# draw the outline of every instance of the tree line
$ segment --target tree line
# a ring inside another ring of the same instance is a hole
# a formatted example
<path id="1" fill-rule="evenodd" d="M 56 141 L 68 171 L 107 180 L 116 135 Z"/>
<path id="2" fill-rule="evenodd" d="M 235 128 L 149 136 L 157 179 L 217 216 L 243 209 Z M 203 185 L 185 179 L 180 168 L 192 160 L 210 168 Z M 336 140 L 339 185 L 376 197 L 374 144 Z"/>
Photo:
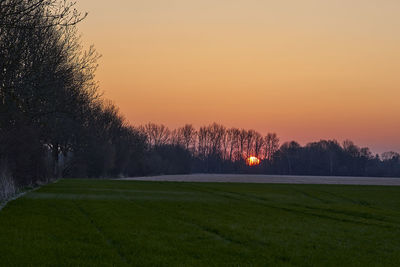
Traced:
<path id="1" fill-rule="evenodd" d="M 182 153 L 181 163 L 176 163 L 171 165 L 183 166 L 187 164 L 185 169 L 187 173 L 191 172 L 220 173 L 248 173 L 294 175 L 355 176 L 395 176 L 400 177 L 400 154 L 396 152 L 386 152 L 381 155 L 373 154 L 368 147 L 359 147 L 348 139 L 341 143 L 335 140 L 323 140 L 309 143 L 304 146 L 295 141 L 281 143 L 276 133 L 269 133 L 264 136 L 255 130 L 250 130 L 234 128 L 228 128 L 216 123 L 201 127 L 197 130 L 189 124 L 171 131 L 166 126 L 149 123 L 137 129 L 147 137 L 148 147 L 155 149 L 174 147 L 179 147 L 188 153 Z M 260 164 L 256 166 L 246 166 L 246 158 L 254 156 L 260 159 Z M 172 173 L 168 170 L 159 170 L 158 173 Z M 191 160 L 189 164 L 186 154 L 190 154 Z M 165 161 L 170 161 L 172 157 L 166 157 Z"/>
<path id="2" fill-rule="evenodd" d="M 316 142 L 302 146 L 295 142 L 280 144 L 276 134 L 271 133 L 264 136 L 256 131 L 224 127 L 216 123 L 196 129 L 189 124 L 172 131 L 165 126 L 151 123 L 137 127 L 129 125 L 113 103 L 102 98 L 95 78 L 95 72 L 99 55 L 93 47 L 83 49 L 77 31 L 77 26 L 86 16 L 75 9 L 75 4 L 66 0 L 2 0 L 0 4 L 0 200 L 17 188 L 36 184 L 60 177 L 107 177 L 206 172 L 330 175 L 400 176 L 399 153 L 388 152 L 381 156 L 373 155 L 368 148 L 360 148 L 348 140 L 342 144 L 332 140 Z M 245 165 L 245 158 L 251 155 L 259 157 L 262 164 L 251 168 Z"/>
<path id="3" fill-rule="evenodd" d="M 55 0 L 2 0 L 0 4 L 0 187 L 0 199 L 15 189 L 60 177 L 103 177 L 138 173 L 135 169 L 145 150 L 145 136 L 126 123 L 115 105 L 102 99 L 95 78 L 95 72 L 99 56 L 93 47 L 83 49 L 75 26 L 87 16 L 77 11 L 74 2 Z"/>

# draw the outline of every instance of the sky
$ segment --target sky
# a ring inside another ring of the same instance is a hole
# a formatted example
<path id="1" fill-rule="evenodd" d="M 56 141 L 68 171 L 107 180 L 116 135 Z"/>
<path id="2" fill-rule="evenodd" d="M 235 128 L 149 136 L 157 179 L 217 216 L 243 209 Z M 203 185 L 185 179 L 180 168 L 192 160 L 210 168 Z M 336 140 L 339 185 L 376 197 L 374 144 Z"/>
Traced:
<path id="1" fill-rule="evenodd" d="M 375 154 L 390 150 L 400 151 L 400 15 L 400 0 L 215 0 L 79 0 L 77 6 L 79 10 L 89 12 L 88 17 L 78 26 L 85 47 L 93 43 L 101 56 L 96 78 L 105 97 L 113 101 L 132 125 L 139 125 L 149 122 L 162 123 L 173 129 L 189 122 L 197 127 L 215 122 L 231 127 L 254 129 L 261 133 L 276 132 L 282 141 L 297 140 L 302 144 L 323 139 L 352 140 L 360 146 L 369 146 Z"/>

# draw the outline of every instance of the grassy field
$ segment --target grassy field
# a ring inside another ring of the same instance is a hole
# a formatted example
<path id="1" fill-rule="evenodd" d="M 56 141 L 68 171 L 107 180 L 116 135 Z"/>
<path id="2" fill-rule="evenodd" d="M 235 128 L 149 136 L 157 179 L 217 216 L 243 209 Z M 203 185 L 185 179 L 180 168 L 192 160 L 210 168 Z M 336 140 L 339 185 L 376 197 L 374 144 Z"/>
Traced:
<path id="1" fill-rule="evenodd" d="M 222 183 L 183 183 L 94 180 L 62 180 L 57 183 L 46 186 L 8 204 L 0 213 L 0 266 L 7 266 L 76 266 L 80 265 L 103 266 L 117 265 L 156 266 L 264 266 L 268 265 L 301 266 L 376 266 L 385 265 L 400 266 L 400 187 L 325 185 L 234 184 Z"/>

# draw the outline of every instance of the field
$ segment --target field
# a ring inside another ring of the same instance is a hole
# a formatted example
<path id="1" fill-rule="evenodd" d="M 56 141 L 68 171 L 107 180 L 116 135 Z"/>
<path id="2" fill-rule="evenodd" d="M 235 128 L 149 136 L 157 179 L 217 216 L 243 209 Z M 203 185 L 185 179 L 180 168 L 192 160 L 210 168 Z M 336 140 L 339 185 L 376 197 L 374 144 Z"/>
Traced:
<path id="1" fill-rule="evenodd" d="M 80 265 L 99 266 L 222 266 L 262 266 L 269 265 L 300 266 L 400 266 L 400 187 L 378 186 L 223 183 L 195 183 L 95 180 L 74 180 L 60 181 L 29 193 L 20 199 L 10 202 L 0 213 L 0 266 L 76 266 Z"/>

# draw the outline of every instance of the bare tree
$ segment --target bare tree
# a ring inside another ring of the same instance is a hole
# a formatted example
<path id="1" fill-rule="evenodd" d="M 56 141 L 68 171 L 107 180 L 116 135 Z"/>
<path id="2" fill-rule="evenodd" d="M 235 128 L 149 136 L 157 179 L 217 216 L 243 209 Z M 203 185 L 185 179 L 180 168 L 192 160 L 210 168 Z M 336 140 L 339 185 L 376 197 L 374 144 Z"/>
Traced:
<path id="1" fill-rule="evenodd" d="M 262 156 L 262 150 L 264 146 L 264 139 L 262 135 L 260 133 L 256 132 L 254 138 L 254 154 L 257 158 L 258 157 Z"/>
<path id="2" fill-rule="evenodd" d="M 197 152 L 198 156 L 202 159 L 204 159 L 208 156 L 209 152 L 209 135 L 208 133 L 209 129 L 205 126 L 202 127 L 201 126 L 198 132 L 198 139 Z"/>
<path id="3" fill-rule="evenodd" d="M 178 145 L 183 146 L 183 143 L 180 135 L 178 130 L 177 129 L 173 129 L 170 133 L 170 137 L 169 140 L 170 144 L 176 146 Z"/>
<path id="4" fill-rule="evenodd" d="M 190 124 L 187 124 L 177 130 L 178 137 L 179 141 L 179 143 L 183 145 L 185 148 L 193 153 L 195 148 L 196 136 L 197 133 L 194 127 Z"/>
<path id="5" fill-rule="evenodd" d="M 254 152 L 254 141 L 256 133 L 256 131 L 251 129 L 252 130 L 248 130 L 247 132 L 245 144 L 246 144 L 246 158 L 252 156 Z"/>
<path id="6" fill-rule="evenodd" d="M 383 161 L 397 160 L 400 159 L 400 154 L 396 152 L 392 151 L 388 151 L 390 152 L 386 152 L 382 153 L 381 157 Z"/>
<path id="7" fill-rule="evenodd" d="M 82 50 L 74 25 L 86 17 L 75 10 L 73 2 L 50 0 L 6 0 L 0 2 L 0 108 L 2 131 L 7 131 L 20 125 L 31 128 L 38 136 L 36 140 L 39 146 L 48 146 L 52 151 L 54 167 L 58 165 L 58 157 L 60 153 L 70 150 L 72 141 L 76 133 L 77 118 L 82 117 L 96 97 L 97 86 L 94 80 L 94 72 L 97 66 L 96 61 L 98 57 L 93 48 L 86 51 Z M 54 168 L 53 176 L 58 176 L 58 171 Z"/>
<path id="8" fill-rule="evenodd" d="M 9 28 L 28 28 L 43 27 L 66 26 L 75 25 L 84 19 L 87 15 L 87 13 L 82 14 L 75 7 L 75 2 L 64 0 L 3 0 L 0 3 L 0 29 Z M 36 20 L 39 16 L 45 20 L 40 24 L 36 24 Z"/>
<path id="9" fill-rule="evenodd" d="M 360 155 L 360 148 L 353 143 L 353 141 L 349 140 L 344 140 L 342 146 L 344 151 L 346 152 L 353 157 L 359 157 Z"/>
<path id="10" fill-rule="evenodd" d="M 146 135 L 148 139 L 149 144 L 153 146 L 159 146 L 167 144 L 170 140 L 170 136 L 171 134 L 170 130 L 166 126 L 162 124 L 158 125 L 153 123 L 149 123 L 145 125 L 140 127 L 139 127 Z"/>
<path id="11" fill-rule="evenodd" d="M 279 139 L 276 134 L 277 133 L 268 133 L 266 137 L 265 135 L 265 149 L 264 151 L 265 155 L 265 159 L 271 162 L 275 153 L 278 151 L 279 147 Z"/>
<path id="12" fill-rule="evenodd" d="M 245 150 L 247 135 L 247 131 L 245 129 L 241 129 L 238 138 L 238 148 L 239 146 L 238 153 L 239 157 L 242 159 L 246 157 L 245 153 L 244 155 Z"/>
<path id="13" fill-rule="evenodd" d="M 208 126 L 208 131 L 210 143 L 210 150 L 211 154 L 217 155 L 215 154 L 221 155 L 222 142 L 224 134 L 226 130 L 226 128 L 222 125 L 216 124 L 218 123 L 213 123 L 212 125 Z"/>
<path id="14" fill-rule="evenodd" d="M 229 161 L 232 161 L 237 159 L 235 157 L 238 151 L 238 149 L 240 130 L 236 128 L 232 128 L 228 130 L 227 131 L 227 141 L 229 145 Z"/>

